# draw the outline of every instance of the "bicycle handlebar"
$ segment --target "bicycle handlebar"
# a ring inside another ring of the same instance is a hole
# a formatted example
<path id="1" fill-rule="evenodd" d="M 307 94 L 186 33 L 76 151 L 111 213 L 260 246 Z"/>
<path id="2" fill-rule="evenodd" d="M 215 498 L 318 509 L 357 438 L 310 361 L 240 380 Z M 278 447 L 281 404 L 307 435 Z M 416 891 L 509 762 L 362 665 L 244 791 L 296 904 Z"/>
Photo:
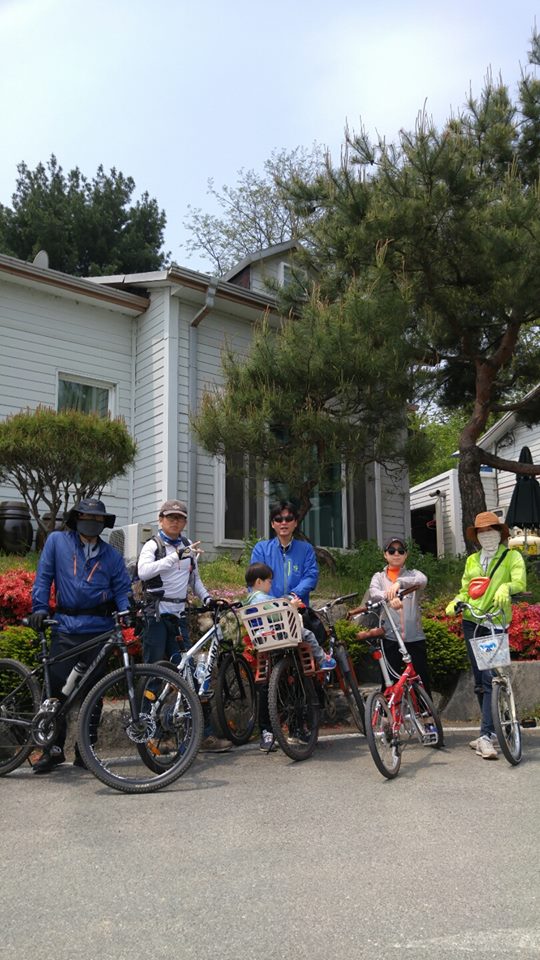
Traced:
<path id="1" fill-rule="evenodd" d="M 314 608 L 314 613 L 323 613 L 330 609 L 335 605 L 342 604 L 358 596 L 358 592 L 354 592 L 349 594 L 340 596 L 328 602 L 319 608 Z"/>
<path id="2" fill-rule="evenodd" d="M 457 615 L 464 610 L 468 610 L 472 615 L 473 619 L 479 623 L 486 621 L 491 622 L 495 620 L 499 620 L 505 623 L 505 618 L 504 611 L 500 608 L 496 610 L 482 613 L 477 612 L 472 605 L 464 601 L 458 601 L 455 605 L 455 611 Z"/>
<path id="3" fill-rule="evenodd" d="M 385 599 L 377 601 L 367 601 L 366 605 L 349 612 L 349 618 L 354 619 L 362 614 L 372 612 L 379 609 L 382 606 L 389 601 Z M 405 596 L 414 592 L 420 589 L 419 585 L 414 585 L 398 591 L 396 597 L 401 600 Z"/>

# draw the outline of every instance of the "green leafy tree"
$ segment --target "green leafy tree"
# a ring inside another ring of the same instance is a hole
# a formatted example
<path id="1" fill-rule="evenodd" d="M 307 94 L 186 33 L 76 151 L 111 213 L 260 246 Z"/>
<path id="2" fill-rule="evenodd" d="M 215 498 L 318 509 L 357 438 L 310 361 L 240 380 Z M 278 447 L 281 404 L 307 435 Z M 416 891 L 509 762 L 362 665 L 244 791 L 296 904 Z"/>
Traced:
<path id="1" fill-rule="evenodd" d="M 24 163 L 18 165 L 18 179 L 11 207 L 0 205 L 0 251 L 28 261 L 41 249 L 47 250 L 51 267 L 78 276 L 139 272 L 161 269 L 167 258 L 162 249 L 166 215 L 146 192 L 132 204 L 135 181 L 113 168 L 108 175 L 100 165 L 93 180 L 88 180 L 77 167 L 65 174 L 53 154 L 45 165 L 40 162 L 33 171 Z"/>
<path id="2" fill-rule="evenodd" d="M 407 399 L 415 402 L 434 403 L 448 412 L 465 408 L 468 417 L 458 436 L 460 488 L 464 529 L 486 505 L 479 471 L 482 463 L 518 473 L 540 473 L 540 465 L 522 465 L 495 456 L 477 445 L 490 417 L 512 410 L 530 423 L 540 420 L 540 202 L 537 177 L 540 158 L 540 81 L 527 74 L 522 77 L 517 102 L 513 103 L 504 84 L 488 75 L 480 98 L 470 97 L 463 111 L 438 131 L 428 117 L 421 115 L 413 132 L 401 131 L 397 144 L 371 143 L 365 133 L 347 133 L 341 164 L 336 170 L 330 164 L 315 184 L 295 182 L 293 190 L 302 208 L 309 204 L 320 212 L 311 222 L 310 266 L 317 268 L 323 296 L 335 301 L 347 296 L 349 288 L 376 263 L 403 298 L 409 316 L 397 332 L 413 372 L 414 389 Z M 539 63 L 539 41 L 533 37 L 531 62 Z"/>
<path id="3" fill-rule="evenodd" d="M 407 316 L 402 299 L 390 288 L 383 290 L 383 279 L 374 271 L 369 283 L 350 285 L 344 297 L 335 303 L 324 303 L 313 297 L 300 314 L 283 321 L 277 330 L 266 321 L 257 332 L 247 359 L 226 350 L 223 359 L 224 386 L 205 393 L 199 413 L 192 422 L 201 445 L 212 454 L 239 460 L 244 455 L 256 459 L 260 474 L 286 486 L 287 493 L 298 500 L 302 517 L 310 507 L 310 497 L 316 487 L 327 491 L 332 466 L 346 463 L 349 474 L 375 460 L 387 462 L 387 469 L 402 470 L 402 459 L 411 454 L 405 423 L 405 398 L 411 390 L 409 365 L 404 362 L 397 332 Z"/>
<path id="4" fill-rule="evenodd" d="M 8 417 L 0 426 L 0 479 L 13 485 L 28 506 L 39 529 L 45 533 L 54 528 L 56 518 L 68 509 L 68 503 L 100 494 L 105 486 L 116 476 L 123 475 L 135 459 L 136 447 L 122 419 L 112 420 L 72 410 L 58 412 L 42 406 L 33 411 L 23 411 Z M 40 515 L 42 504 L 51 517 L 47 526 Z"/>
<path id="5" fill-rule="evenodd" d="M 290 151 L 284 150 L 274 152 L 264 164 L 264 173 L 241 169 L 235 186 L 224 185 L 219 191 L 211 178 L 208 182 L 208 193 L 222 211 L 221 215 L 205 213 L 201 208 L 188 207 L 188 215 L 183 224 L 190 234 L 185 246 L 188 253 L 206 256 L 216 274 L 222 275 L 241 260 L 257 251 L 290 240 L 302 240 L 307 234 L 306 228 L 312 214 L 308 209 L 299 210 L 292 200 L 287 185 L 293 177 L 299 177 L 308 182 L 312 181 L 323 165 L 323 151 L 315 144 L 311 150 L 299 147 Z"/>
<path id="6" fill-rule="evenodd" d="M 422 432 L 426 449 L 425 459 L 416 461 L 410 468 L 410 484 L 414 485 L 456 467 L 457 461 L 455 456 L 458 446 L 460 434 L 468 420 L 467 414 L 459 410 L 448 414 L 440 414 L 435 418 L 435 414 L 417 414 L 411 417 L 411 429 Z"/>

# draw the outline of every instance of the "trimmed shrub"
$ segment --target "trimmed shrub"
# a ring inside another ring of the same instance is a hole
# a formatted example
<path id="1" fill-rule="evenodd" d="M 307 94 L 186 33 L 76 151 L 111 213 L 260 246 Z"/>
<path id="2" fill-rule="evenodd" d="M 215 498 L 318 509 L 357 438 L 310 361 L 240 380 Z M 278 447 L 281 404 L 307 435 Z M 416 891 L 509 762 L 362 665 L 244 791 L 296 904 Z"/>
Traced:
<path id="1" fill-rule="evenodd" d="M 426 645 L 428 661 L 433 689 L 444 694 L 450 692 L 454 687 L 460 672 L 470 668 L 465 644 L 462 638 L 458 637 L 446 624 L 434 619 L 423 617 L 422 623 L 426 638 Z"/>
<path id="2" fill-rule="evenodd" d="M 22 626 L 11 625 L 4 628 L 0 633 L 0 657 L 18 660 L 33 670 L 38 664 L 39 643 L 35 631 L 30 628 Z"/>

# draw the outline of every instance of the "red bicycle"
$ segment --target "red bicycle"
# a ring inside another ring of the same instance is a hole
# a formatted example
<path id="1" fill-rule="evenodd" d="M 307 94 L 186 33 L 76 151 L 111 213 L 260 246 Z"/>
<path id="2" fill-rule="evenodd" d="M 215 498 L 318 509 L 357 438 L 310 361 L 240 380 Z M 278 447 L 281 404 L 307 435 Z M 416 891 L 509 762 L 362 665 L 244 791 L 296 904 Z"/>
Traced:
<path id="1" fill-rule="evenodd" d="M 354 611 L 352 619 L 363 613 L 385 614 L 385 621 L 391 628 L 397 641 L 403 661 L 406 665 L 403 673 L 398 678 L 386 660 L 381 640 L 385 635 L 385 628 L 379 626 L 358 635 L 369 644 L 373 656 L 379 663 L 385 686 L 384 692 L 375 691 L 368 696 L 365 709 L 367 741 L 374 761 L 381 774 L 389 779 L 395 778 L 400 770 L 403 749 L 407 742 L 414 738 L 424 745 L 439 748 L 443 745 L 443 728 L 436 709 L 412 663 L 404 642 L 391 617 L 387 601 L 368 602 L 364 608 Z M 397 593 L 400 600 L 418 588 L 410 587 Z"/>

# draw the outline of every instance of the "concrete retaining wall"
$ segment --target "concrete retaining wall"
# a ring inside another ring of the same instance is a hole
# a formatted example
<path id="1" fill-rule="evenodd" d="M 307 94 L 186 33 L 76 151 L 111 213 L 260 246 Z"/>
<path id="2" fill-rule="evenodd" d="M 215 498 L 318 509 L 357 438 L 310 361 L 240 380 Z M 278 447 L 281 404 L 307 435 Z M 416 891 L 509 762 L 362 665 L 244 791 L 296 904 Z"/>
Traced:
<path id="1" fill-rule="evenodd" d="M 518 714 L 520 718 L 528 715 L 540 706 L 540 661 L 513 662 L 509 668 Z M 473 689 L 474 685 L 472 671 L 468 670 L 461 674 L 456 688 L 446 707 L 442 711 L 442 717 L 444 721 L 451 721 L 480 720 L 479 704 Z"/>

